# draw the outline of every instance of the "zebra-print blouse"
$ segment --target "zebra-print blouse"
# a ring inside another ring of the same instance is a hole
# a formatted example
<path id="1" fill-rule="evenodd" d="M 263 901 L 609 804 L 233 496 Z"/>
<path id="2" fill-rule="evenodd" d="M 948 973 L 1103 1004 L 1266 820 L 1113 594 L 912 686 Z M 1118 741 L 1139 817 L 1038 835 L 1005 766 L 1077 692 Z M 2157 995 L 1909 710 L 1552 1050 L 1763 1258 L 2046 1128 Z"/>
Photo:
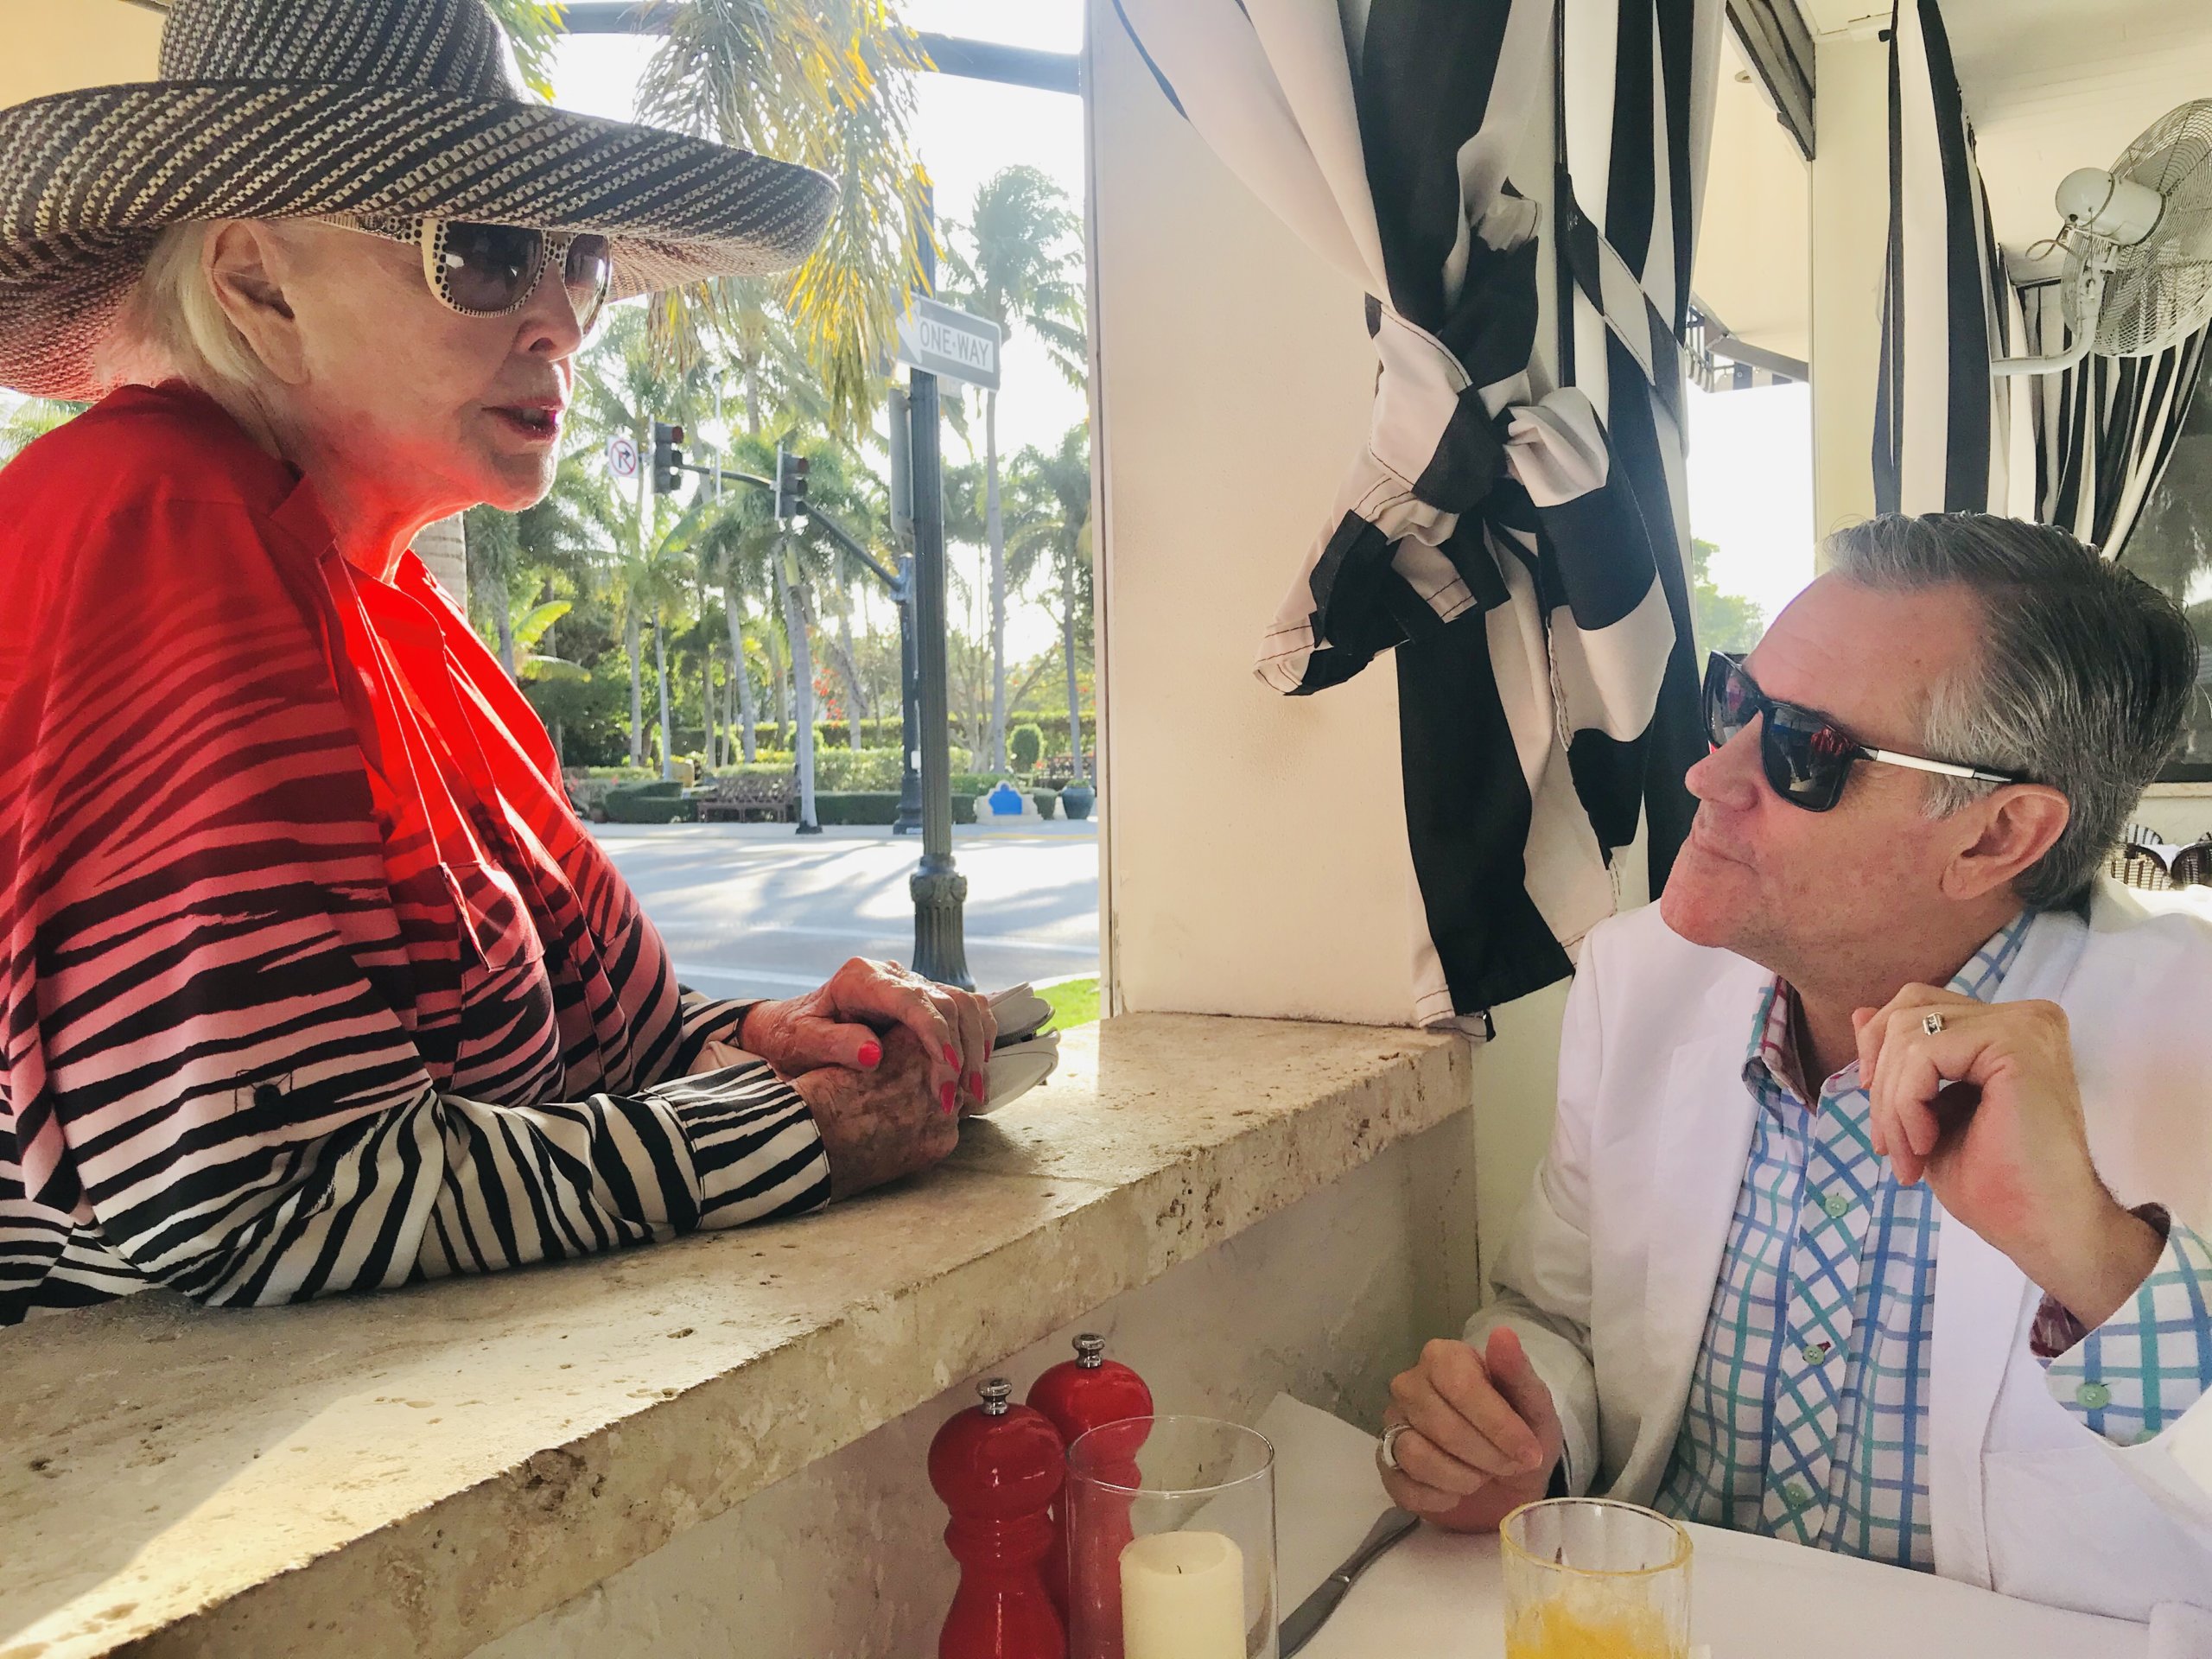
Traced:
<path id="1" fill-rule="evenodd" d="M 805 1104 L 762 1065 L 690 1076 L 709 1041 L 734 1039 L 746 1005 L 705 1000 L 677 986 L 662 939 L 565 802 L 543 726 L 412 555 L 387 584 L 346 563 L 310 485 L 254 445 L 211 400 L 175 385 L 125 390 L 34 444 L 0 475 L 0 1323 L 161 1284 L 208 1303 L 269 1303 L 565 1257 L 810 1209 L 828 1198 L 828 1165 Z"/>

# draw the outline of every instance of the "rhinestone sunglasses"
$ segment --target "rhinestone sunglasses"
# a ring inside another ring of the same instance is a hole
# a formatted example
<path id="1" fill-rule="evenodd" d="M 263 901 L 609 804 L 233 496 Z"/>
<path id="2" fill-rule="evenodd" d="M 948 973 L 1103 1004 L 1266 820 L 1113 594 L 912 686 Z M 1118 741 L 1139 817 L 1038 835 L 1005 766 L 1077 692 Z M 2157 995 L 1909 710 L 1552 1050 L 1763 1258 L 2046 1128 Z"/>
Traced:
<path id="1" fill-rule="evenodd" d="M 548 269 L 556 266 L 580 327 L 588 333 L 600 318 L 612 283 L 612 253 L 607 238 L 599 235 L 551 232 L 537 228 L 432 218 L 410 219 L 341 214 L 320 216 L 324 222 L 419 248 L 424 277 L 434 295 L 451 311 L 470 317 L 493 317 L 518 311 L 534 294 Z"/>

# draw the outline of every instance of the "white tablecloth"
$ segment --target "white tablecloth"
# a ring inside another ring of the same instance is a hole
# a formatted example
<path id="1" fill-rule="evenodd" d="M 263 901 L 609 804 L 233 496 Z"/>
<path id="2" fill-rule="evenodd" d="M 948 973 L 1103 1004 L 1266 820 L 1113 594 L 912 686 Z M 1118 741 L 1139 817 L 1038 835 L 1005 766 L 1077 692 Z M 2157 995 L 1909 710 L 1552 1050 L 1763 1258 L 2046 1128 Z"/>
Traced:
<path id="1" fill-rule="evenodd" d="M 1693 1526 L 1693 1638 L 1719 1659 L 1865 1659 L 1893 1653 L 1974 1659 L 2145 1659 L 2149 1632 L 2141 1625 L 2041 1606 L 1924 1574 L 1751 1535 Z M 1490 1659 L 1503 1654 L 1502 1577 L 1496 1536 L 1448 1535 L 1425 1527 L 1400 1543 L 1370 1569 L 1300 1659 Z M 1287 1398 L 1276 1401 L 1258 1426 L 1277 1446 L 1278 1555 L 1282 1610 L 1287 1613 L 1350 1553 L 1387 1503 L 1374 1474 L 1370 1436 Z"/>

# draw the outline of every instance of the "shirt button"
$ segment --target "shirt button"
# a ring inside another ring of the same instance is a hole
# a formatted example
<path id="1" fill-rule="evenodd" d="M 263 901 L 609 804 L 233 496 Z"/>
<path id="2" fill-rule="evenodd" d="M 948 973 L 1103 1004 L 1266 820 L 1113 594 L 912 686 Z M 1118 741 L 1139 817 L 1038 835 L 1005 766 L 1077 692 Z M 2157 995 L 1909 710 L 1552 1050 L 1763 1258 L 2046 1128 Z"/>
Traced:
<path id="1" fill-rule="evenodd" d="M 1823 1206 L 1827 1216 L 1832 1218 L 1842 1218 L 1849 1211 L 1853 1202 L 1847 1195 L 1839 1191 L 1831 1191 L 1825 1198 Z"/>
<path id="2" fill-rule="evenodd" d="M 2110 1391 L 2107 1386 L 2101 1382 L 2088 1382 L 2078 1385 L 2075 1394 L 2076 1402 L 2084 1408 L 2093 1410 L 2103 1408 L 2110 1402 Z"/>
<path id="3" fill-rule="evenodd" d="M 1816 1367 L 1823 1363 L 1830 1351 L 1830 1344 L 1824 1342 L 1807 1343 L 1801 1351 L 1806 1365 Z"/>
<path id="4" fill-rule="evenodd" d="M 1782 1495 L 1786 1504 L 1793 1510 L 1804 1509 L 1810 1503 L 1810 1493 L 1805 1486 L 1794 1481 L 1784 1485 Z"/>

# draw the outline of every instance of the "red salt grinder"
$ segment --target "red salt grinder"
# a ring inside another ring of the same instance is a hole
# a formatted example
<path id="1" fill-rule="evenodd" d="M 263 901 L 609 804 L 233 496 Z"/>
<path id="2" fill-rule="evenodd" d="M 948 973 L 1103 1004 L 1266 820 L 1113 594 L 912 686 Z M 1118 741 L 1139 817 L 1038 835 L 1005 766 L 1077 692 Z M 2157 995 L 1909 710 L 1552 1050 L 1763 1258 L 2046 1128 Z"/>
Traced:
<path id="1" fill-rule="evenodd" d="M 1054 1541 L 1048 1510 L 1065 1478 L 1065 1448 L 1058 1430 L 1041 1412 L 1011 1403 L 1012 1384 L 1002 1377 L 980 1383 L 981 1405 L 957 1413 L 936 1433 L 927 1459 L 930 1482 L 952 1514 L 944 1541 L 962 1568 L 961 1580 L 940 1635 L 938 1659 L 1066 1659 L 1065 1629 L 1039 1578 L 1039 1565 Z"/>
<path id="2" fill-rule="evenodd" d="M 1150 1389 L 1139 1375 L 1125 1363 L 1104 1358 L 1104 1338 L 1087 1332 L 1075 1338 L 1076 1359 L 1058 1363 L 1040 1375 L 1027 1395 L 1027 1403 L 1048 1417 L 1069 1446 L 1088 1431 L 1110 1422 L 1153 1416 L 1155 1408 Z M 1064 1621 L 1069 1611 L 1069 1556 L 1066 1533 L 1065 1493 L 1052 1507 L 1053 1545 L 1044 1563 L 1044 1582 Z"/>

